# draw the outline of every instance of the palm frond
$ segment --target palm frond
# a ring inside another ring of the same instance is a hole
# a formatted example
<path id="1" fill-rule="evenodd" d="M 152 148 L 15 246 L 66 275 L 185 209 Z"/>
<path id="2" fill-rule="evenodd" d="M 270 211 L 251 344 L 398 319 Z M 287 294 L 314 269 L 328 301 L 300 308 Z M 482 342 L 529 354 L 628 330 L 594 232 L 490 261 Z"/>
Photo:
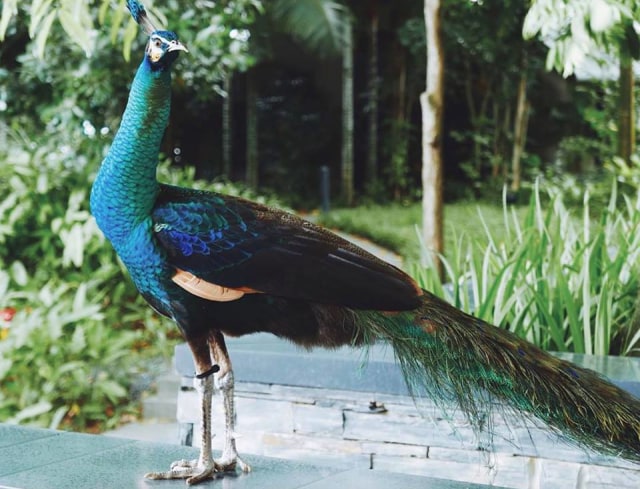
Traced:
<path id="1" fill-rule="evenodd" d="M 347 7 L 338 2 L 330 0 L 275 0 L 272 9 L 273 17 L 280 22 L 286 32 L 305 43 L 310 49 L 325 54 L 332 54 L 339 53 L 343 42 L 346 22 L 350 22 L 350 16 Z"/>

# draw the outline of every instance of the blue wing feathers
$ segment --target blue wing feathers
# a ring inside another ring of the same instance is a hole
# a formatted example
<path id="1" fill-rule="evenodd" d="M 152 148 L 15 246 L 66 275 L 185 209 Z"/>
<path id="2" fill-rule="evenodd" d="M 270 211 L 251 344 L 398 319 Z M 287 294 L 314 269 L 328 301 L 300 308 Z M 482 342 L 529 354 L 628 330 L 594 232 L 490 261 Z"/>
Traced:
<path id="1" fill-rule="evenodd" d="M 153 212 L 154 230 L 160 242 L 179 267 L 201 275 L 232 266 L 250 258 L 251 253 L 239 249 L 232 253 L 228 253 L 244 241 L 255 238 L 257 234 L 251 232 L 241 216 L 226 205 L 223 197 L 207 192 L 187 191 L 175 187 L 163 186 L 160 199 Z"/>
<path id="2" fill-rule="evenodd" d="M 294 216 L 243 199 L 206 192 L 163 185 L 152 214 L 155 236 L 165 250 L 172 265 L 213 283 L 232 288 L 249 288 L 272 295 L 346 305 L 352 307 L 391 310 L 409 309 L 416 307 L 420 290 L 414 282 L 398 269 L 381 261 L 352 244 L 327 231 Z"/>

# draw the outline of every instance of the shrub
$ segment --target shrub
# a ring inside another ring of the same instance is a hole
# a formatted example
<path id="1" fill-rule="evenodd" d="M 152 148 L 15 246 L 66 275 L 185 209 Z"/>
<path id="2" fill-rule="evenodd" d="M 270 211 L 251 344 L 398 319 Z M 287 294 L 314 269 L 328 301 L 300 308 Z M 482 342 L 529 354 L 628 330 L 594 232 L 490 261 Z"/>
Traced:
<path id="1" fill-rule="evenodd" d="M 140 352 L 147 358 L 167 355 L 170 329 L 147 311 L 88 211 L 88 196 L 92 172 L 90 163 L 69 147 L 61 149 L 45 146 L 33 151 L 13 143 L 2 157 L 6 160 L 0 180 L 0 307 L 15 312 L 0 322 L 0 419 L 64 428 L 97 430 L 114 425 L 124 413 L 131 412 L 130 387 L 145 363 L 131 352 Z M 77 144 L 78 152 L 83 151 L 83 144 Z M 92 141 L 100 149 L 99 141 Z"/>
<path id="2" fill-rule="evenodd" d="M 485 228 L 489 243 L 486 247 L 479 247 L 461 237 L 455 252 L 445 259 L 446 278 L 443 282 L 430 267 L 413 266 L 412 271 L 418 278 L 422 286 L 437 293 L 459 307 L 487 321 L 508 329 L 545 349 L 602 355 L 611 354 L 627 355 L 637 352 L 640 344 L 640 332 L 634 313 L 639 290 L 638 266 L 640 255 L 640 197 L 632 198 L 622 195 L 623 206 L 617 208 L 618 192 L 614 182 L 609 203 L 597 220 L 590 214 L 589 193 L 585 193 L 582 214 L 578 216 L 564 205 L 561 193 L 548 190 L 549 205 L 543 210 L 541 191 L 536 184 L 523 225 L 504 203 L 505 240 L 499 243 L 493 238 L 494 230 Z"/>
<path id="3" fill-rule="evenodd" d="M 39 149 L 13 144 L 0 157 L 8 163 L 0 165 L 0 313 L 0 420 L 32 423 L 45 426 L 94 431 L 114 426 L 124 414 L 136 412 L 134 382 L 160 359 L 167 359 L 178 336 L 178 330 L 171 323 L 156 316 L 139 296 L 109 243 L 105 240 L 89 213 L 88 198 L 91 183 L 105 144 L 99 140 L 77 140 L 61 151 L 52 137 Z M 203 188 L 207 184 L 195 181 L 191 170 L 169 170 L 163 164 L 159 172 L 173 183 Z M 227 184 L 216 184 L 218 189 L 237 194 L 247 192 Z"/>

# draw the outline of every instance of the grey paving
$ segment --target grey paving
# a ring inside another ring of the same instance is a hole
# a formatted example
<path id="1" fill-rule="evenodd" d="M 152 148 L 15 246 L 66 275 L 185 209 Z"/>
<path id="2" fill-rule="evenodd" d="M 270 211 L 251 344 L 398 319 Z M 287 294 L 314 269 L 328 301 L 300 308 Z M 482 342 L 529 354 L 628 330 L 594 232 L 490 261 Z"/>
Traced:
<path id="1" fill-rule="evenodd" d="M 69 433 L 0 424 L 0 489 L 63 489 L 170 488 L 185 487 L 184 481 L 147 481 L 142 477 L 149 470 L 165 469 L 173 460 L 195 458 L 198 452 L 194 448 L 129 440 L 93 435 Z M 340 469 L 285 460 L 260 457 L 247 457 L 248 462 L 253 465 L 253 472 L 246 474 L 222 474 L 216 479 L 197 486 L 202 488 L 245 489 L 348 489 L 352 488 L 385 489 L 396 487 L 406 489 L 482 489 L 488 486 L 400 474 L 358 469 Z"/>

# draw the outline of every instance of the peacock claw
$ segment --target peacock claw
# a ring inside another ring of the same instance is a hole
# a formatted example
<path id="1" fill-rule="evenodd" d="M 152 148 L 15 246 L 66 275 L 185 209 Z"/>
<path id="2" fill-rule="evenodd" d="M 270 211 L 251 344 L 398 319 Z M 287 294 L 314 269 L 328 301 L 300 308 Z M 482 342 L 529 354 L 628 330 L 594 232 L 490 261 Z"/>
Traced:
<path id="1" fill-rule="evenodd" d="M 170 466 L 170 470 L 178 469 L 182 469 L 193 468 L 197 466 L 197 460 L 191 460 L 191 461 L 184 459 L 180 459 L 182 460 L 174 461 Z"/>
<path id="2" fill-rule="evenodd" d="M 193 485 L 208 479 L 214 478 L 217 473 L 230 472 L 235 471 L 237 467 L 243 472 L 247 473 L 251 471 L 251 467 L 237 455 L 226 457 L 224 456 L 217 460 L 213 460 L 202 465 L 198 459 L 192 460 L 179 460 L 172 463 L 169 470 L 164 472 L 153 472 L 145 474 L 144 478 L 155 480 L 186 479 L 187 485 Z"/>
<path id="3" fill-rule="evenodd" d="M 187 460 L 182 459 L 171 464 L 171 469 L 183 470 L 186 469 L 195 469 L 201 466 L 215 466 L 214 462 L 210 461 L 205 464 L 200 463 L 199 459 Z"/>
<path id="4" fill-rule="evenodd" d="M 187 485 L 192 485 L 214 477 L 216 473 L 220 472 L 218 465 L 215 462 L 211 461 L 204 464 L 200 464 L 199 460 L 180 460 L 172 463 L 169 470 L 165 472 L 153 472 L 145 474 L 146 479 L 158 480 L 179 479 L 186 479 Z"/>
<path id="5" fill-rule="evenodd" d="M 230 457 L 223 457 L 219 459 L 214 462 L 218 472 L 228 472 L 233 471 L 237 468 L 241 470 L 242 472 L 247 473 L 251 471 L 250 465 L 245 462 L 237 455 Z"/>

